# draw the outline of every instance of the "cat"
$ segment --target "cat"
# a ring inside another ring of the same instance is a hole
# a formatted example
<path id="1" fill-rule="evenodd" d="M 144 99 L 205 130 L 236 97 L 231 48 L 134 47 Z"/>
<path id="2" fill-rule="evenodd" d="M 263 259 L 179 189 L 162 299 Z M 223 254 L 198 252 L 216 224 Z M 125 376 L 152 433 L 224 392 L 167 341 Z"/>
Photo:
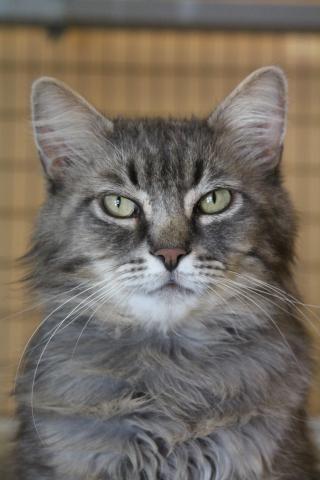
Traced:
<path id="1" fill-rule="evenodd" d="M 299 313 L 299 298 L 293 277 L 294 247 L 296 224 L 294 209 L 282 184 L 281 161 L 286 124 L 287 84 L 283 70 L 272 66 L 253 71 L 206 119 L 108 119 L 62 82 L 44 76 L 34 83 L 32 91 L 32 116 L 35 140 L 45 175 L 48 194 L 37 221 L 32 246 L 27 256 L 31 266 L 29 281 L 45 306 L 43 320 L 29 342 L 16 390 L 19 429 L 16 445 L 16 477 L 21 480 L 315 480 L 317 476 L 313 449 L 306 423 L 306 401 L 311 377 L 310 342 Z"/>

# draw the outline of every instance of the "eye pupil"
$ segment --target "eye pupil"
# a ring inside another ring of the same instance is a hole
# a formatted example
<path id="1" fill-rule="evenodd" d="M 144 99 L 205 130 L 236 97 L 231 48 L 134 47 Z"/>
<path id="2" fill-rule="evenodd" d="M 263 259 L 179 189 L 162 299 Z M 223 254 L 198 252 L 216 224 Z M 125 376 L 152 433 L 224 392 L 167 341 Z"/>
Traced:
<path id="1" fill-rule="evenodd" d="M 102 199 L 101 205 L 105 213 L 118 218 L 129 218 L 135 215 L 138 209 L 136 203 L 126 197 L 119 195 L 115 195 L 111 194 L 109 195 L 105 195 Z"/>
<path id="2" fill-rule="evenodd" d="M 198 202 L 198 207 L 201 213 L 208 214 L 216 214 L 221 212 L 225 210 L 230 205 L 232 197 L 231 195 L 231 191 L 227 189 L 223 188 L 219 188 L 209 193 L 201 199 L 199 203 Z"/>

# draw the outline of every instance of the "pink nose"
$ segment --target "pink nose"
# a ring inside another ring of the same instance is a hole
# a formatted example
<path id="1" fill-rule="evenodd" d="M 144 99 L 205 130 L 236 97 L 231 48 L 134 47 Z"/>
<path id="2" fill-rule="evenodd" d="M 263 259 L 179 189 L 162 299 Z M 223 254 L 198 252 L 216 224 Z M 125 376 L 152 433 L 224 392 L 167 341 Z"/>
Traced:
<path id="1" fill-rule="evenodd" d="M 160 249 L 155 252 L 154 251 L 154 255 L 160 257 L 160 258 L 163 262 L 167 270 L 172 271 L 176 268 L 181 258 L 187 254 L 187 251 L 183 249 L 179 248 L 163 248 L 165 249 Z"/>

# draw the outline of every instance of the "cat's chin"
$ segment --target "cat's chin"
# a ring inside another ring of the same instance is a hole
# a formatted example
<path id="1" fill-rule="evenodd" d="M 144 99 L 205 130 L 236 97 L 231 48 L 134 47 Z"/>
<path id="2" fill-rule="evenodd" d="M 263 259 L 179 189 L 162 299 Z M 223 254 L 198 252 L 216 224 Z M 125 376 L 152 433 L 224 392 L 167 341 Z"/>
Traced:
<path id="1" fill-rule="evenodd" d="M 170 284 L 168 283 L 148 293 L 138 293 L 130 297 L 127 301 L 127 308 L 132 320 L 144 325 L 156 327 L 162 330 L 166 330 L 188 317 L 192 310 L 197 307 L 199 300 L 199 296 L 193 291 L 177 284 Z"/>

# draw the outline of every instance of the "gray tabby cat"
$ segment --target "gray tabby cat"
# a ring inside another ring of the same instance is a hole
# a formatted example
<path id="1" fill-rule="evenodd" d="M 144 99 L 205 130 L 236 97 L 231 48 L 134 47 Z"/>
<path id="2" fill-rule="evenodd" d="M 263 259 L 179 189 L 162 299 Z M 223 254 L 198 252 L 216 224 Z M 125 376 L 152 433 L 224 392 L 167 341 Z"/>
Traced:
<path id="1" fill-rule="evenodd" d="M 310 381 L 309 339 L 301 322 L 292 270 L 294 254 L 295 220 L 292 206 L 282 185 L 280 168 L 287 104 L 286 79 L 277 67 L 267 67 L 250 74 L 206 120 L 145 119 L 141 120 L 107 119 L 69 88 L 54 79 L 42 78 L 33 85 L 32 99 L 35 139 L 47 179 L 48 195 L 38 220 L 33 245 L 28 257 L 32 263 L 31 284 L 45 304 L 45 318 L 30 341 L 17 389 L 19 429 L 16 456 L 18 480 L 303 480 L 317 479 L 306 423 L 305 405 Z"/>

